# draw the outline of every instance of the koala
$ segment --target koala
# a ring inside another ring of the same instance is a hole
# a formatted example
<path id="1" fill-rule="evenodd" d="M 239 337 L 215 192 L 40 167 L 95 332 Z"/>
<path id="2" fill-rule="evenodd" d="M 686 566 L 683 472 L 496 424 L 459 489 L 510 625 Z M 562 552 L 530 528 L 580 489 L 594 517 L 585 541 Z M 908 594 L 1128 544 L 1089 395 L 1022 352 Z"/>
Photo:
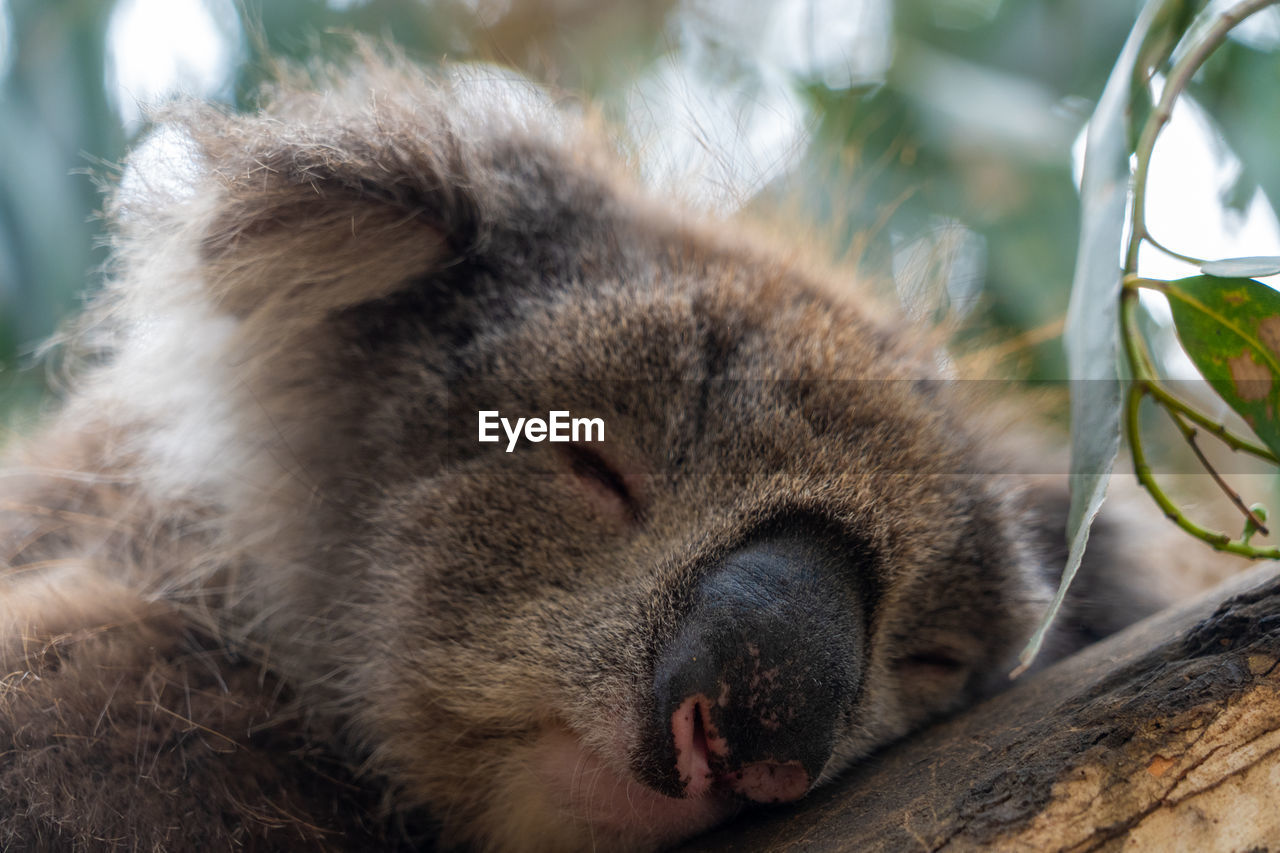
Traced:
<path id="1" fill-rule="evenodd" d="M 144 146 L 111 195 L 112 255 L 105 287 L 67 336 L 77 361 L 65 400 L 38 430 L 11 447 L 0 485 L 0 848 L 7 850 L 386 849 L 659 850 L 756 805 L 797 800 L 859 759 L 1002 684 L 1057 582 L 1065 490 L 1020 476 L 982 397 L 938 374 L 937 347 L 856 285 L 746 223 L 720 222 L 644 193 L 594 122 L 498 94 L 480 79 L 375 62 L 311 88 L 280 86 L 252 116 L 192 103 L 168 107 L 158 127 L 184 154 L 162 168 Z M 1057 637 L 1058 655 L 1156 606 L 1137 595 Z"/>

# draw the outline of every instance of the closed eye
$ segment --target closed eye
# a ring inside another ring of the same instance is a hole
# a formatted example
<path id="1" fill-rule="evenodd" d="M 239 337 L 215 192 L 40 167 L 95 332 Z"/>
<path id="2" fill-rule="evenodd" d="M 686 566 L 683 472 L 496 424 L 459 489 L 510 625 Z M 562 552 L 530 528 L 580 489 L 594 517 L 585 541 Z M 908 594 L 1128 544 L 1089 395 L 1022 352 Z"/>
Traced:
<path id="1" fill-rule="evenodd" d="M 569 463 L 571 471 L 577 478 L 623 513 L 630 522 L 639 522 L 641 515 L 640 506 L 625 479 L 601 454 L 581 444 L 571 443 L 560 446 Z"/>
<path id="2" fill-rule="evenodd" d="M 903 660 L 908 665 L 933 668 L 939 670 L 959 670 L 964 668 L 965 664 L 955 656 L 946 652 L 931 651 L 910 655 Z"/>

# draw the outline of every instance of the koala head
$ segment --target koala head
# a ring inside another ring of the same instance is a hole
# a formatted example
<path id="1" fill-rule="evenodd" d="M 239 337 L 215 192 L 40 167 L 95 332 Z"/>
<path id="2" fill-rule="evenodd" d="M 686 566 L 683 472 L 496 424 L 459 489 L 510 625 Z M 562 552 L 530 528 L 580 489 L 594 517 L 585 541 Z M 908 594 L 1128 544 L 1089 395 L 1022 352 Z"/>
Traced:
<path id="1" fill-rule="evenodd" d="M 710 221 L 635 190 L 595 136 L 564 119 L 512 107 L 483 88 L 374 67 L 324 94 L 278 93 L 256 117 L 181 106 L 169 116 L 190 155 L 179 184 L 126 182 L 115 198 L 118 266 L 94 328 L 110 353 L 75 412 L 131 425 L 127 454 L 157 505 L 201 505 L 215 521 L 203 534 L 220 557 L 166 578 L 167 589 L 196 590 L 235 641 L 256 647 L 297 690 L 302 706 L 403 809 L 428 809 L 446 841 L 499 849 L 651 849 L 715 825 L 748 804 L 795 800 L 863 755 L 979 694 L 1028 634 L 1048 595 L 1020 492 L 999 475 L 971 401 L 935 374 L 929 346 L 849 285 L 771 246 L 745 225 Z M 538 440 L 535 432 L 480 442 L 483 411 L 514 422 L 561 412 L 602 422 L 592 439 Z"/>

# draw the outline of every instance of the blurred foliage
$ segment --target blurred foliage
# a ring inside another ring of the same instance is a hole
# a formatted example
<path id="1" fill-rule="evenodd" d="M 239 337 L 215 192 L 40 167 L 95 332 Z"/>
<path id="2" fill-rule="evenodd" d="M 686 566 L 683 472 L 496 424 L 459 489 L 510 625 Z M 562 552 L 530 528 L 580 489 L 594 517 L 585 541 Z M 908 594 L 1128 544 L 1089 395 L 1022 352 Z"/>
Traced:
<path id="1" fill-rule="evenodd" d="M 1228 144 L 1242 159 L 1244 167 L 1232 191 L 1223 200 L 1239 210 L 1252 197 L 1255 187 L 1260 186 L 1271 200 L 1280 199 L 1280 157 L 1276 156 L 1275 140 L 1280 139 L 1280 110 L 1275 108 L 1277 84 L 1280 80 L 1280 53 L 1258 50 L 1240 42 L 1229 41 L 1210 58 L 1190 88 L 1190 93 L 1203 103 L 1210 105 Z"/>
<path id="2" fill-rule="evenodd" d="M 899 0 L 882 19 L 891 22 L 891 65 L 877 73 L 841 74 L 762 51 L 775 12 L 788 3 L 807 9 L 811 37 L 858 20 L 875 22 L 876 0 L 780 0 L 739 6 L 728 0 L 272 0 L 203 0 L 210 13 L 233 13 L 241 38 L 226 87 L 207 92 L 248 106 L 276 57 L 305 62 L 343 53 L 351 41 L 334 33 L 362 32 L 397 45 L 413 60 L 482 59 L 519 68 L 533 79 L 598 100 L 609 116 L 630 124 L 636 86 L 663 63 L 704 74 L 717 97 L 763 100 L 770 84 L 782 78 L 812 134 L 786 170 L 768 176 L 761 202 L 799 199 L 807 218 L 870 277 L 897 282 L 905 302 L 916 298 L 902 282 L 916 252 L 941 257 L 941 292 L 919 301 L 929 310 L 964 315 L 958 338 L 976 347 L 1025 335 L 1028 344 L 1006 368 L 1028 378 L 1061 378 L 1065 372 L 1055 327 L 1065 310 L 1078 232 L 1078 201 L 1072 178 L 1071 148 L 1132 24 L 1137 3 L 1105 0 Z M 0 134 L 0 412 L 39 397 L 43 381 L 40 370 L 15 371 L 93 284 L 101 261 L 98 191 L 83 170 L 109 175 L 138 131 L 115 105 L 108 36 L 112 16 L 137 0 L 0 0 Z M 1208 66 L 1194 93 L 1213 106 L 1228 143 L 1249 163 L 1231 197 L 1247 199 L 1255 183 L 1274 197 L 1280 190 L 1280 161 L 1270 153 L 1280 120 L 1272 104 L 1277 56 L 1236 42 Z M 161 50 L 154 41 L 128 50 Z"/>
<path id="3" fill-rule="evenodd" d="M 116 160 L 123 154 L 124 132 L 108 104 L 104 84 L 105 47 L 104 34 L 110 6 L 91 0 L 51 3 L 34 0 L 13 0 L 8 7 L 8 59 L 0 58 L 0 68 L 9 67 L 0 84 L 0 413 L 7 403 L 31 403 L 40 396 L 43 378 L 32 372 L 16 374 L 13 369 L 19 354 L 27 353 L 53 331 L 59 319 L 71 310 L 103 257 L 95 242 L 100 226 L 89 220 L 99 204 L 99 193 L 88 178 L 71 174 L 99 159 Z"/>

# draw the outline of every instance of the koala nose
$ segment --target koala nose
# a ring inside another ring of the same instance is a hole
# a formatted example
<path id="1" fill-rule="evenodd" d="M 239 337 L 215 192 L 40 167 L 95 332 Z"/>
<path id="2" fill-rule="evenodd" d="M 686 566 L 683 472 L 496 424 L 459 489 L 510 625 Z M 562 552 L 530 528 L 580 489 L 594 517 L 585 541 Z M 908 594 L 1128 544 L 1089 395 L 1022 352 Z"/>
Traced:
<path id="1" fill-rule="evenodd" d="M 863 610 L 849 556 L 826 544 L 794 538 L 769 541 L 739 550 L 709 572 L 697 588 L 694 605 L 672 641 L 659 657 L 654 684 L 659 726 L 669 737 L 666 754 L 674 758 L 665 778 L 678 778 L 678 791 L 687 797 L 699 797 L 718 787 L 758 802 L 782 802 L 800 798 L 814 785 L 832 752 L 838 729 L 849 714 L 859 686 L 865 653 Z"/>

